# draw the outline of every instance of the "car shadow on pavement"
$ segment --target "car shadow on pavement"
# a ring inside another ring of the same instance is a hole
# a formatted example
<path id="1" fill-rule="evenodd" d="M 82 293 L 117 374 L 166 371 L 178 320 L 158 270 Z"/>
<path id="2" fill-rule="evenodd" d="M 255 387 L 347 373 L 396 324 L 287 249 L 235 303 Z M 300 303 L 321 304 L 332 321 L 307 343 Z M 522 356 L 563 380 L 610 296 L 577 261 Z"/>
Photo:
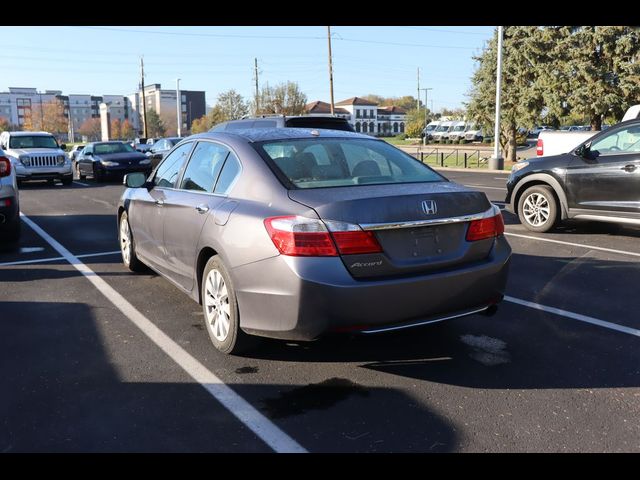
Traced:
<path id="1" fill-rule="evenodd" d="M 19 301 L 0 301 L 0 390 L 6 393 L 0 397 L 0 452 L 271 452 L 270 448 L 179 368 L 127 320 L 106 315 L 107 309 L 82 303 Z M 388 388 L 366 388 L 342 379 L 332 378 L 315 385 L 242 383 L 242 396 L 304 447 L 312 451 L 340 452 L 403 451 L 445 452 L 456 450 L 457 435 L 449 422 L 400 390 Z M 400 412 L 393 418 L 385 415 L 389 411 Z M 328 414 L 337 420 L 327 423 Z"/>

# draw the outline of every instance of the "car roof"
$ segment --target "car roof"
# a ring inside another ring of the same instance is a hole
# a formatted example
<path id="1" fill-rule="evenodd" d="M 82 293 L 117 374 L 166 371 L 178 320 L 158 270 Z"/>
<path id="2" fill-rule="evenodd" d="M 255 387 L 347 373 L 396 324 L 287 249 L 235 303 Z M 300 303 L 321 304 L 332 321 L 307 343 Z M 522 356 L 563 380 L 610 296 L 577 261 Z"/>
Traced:
<path id="1" fill-rule="evenodd" d="M 380 140 L 374 137 L 353 132 L 340 130 L 305 128 L 254 128 L 250 129 L 238 129 L 230 131 L 206 132 L 188 137 L 189 139 L 202 138 L 208 138 L 215 139 L 222 135 L 243 138 L 251 142 L 256 142 L 276 140 L 299 139 L 332 138 L 344 138 Z"/>

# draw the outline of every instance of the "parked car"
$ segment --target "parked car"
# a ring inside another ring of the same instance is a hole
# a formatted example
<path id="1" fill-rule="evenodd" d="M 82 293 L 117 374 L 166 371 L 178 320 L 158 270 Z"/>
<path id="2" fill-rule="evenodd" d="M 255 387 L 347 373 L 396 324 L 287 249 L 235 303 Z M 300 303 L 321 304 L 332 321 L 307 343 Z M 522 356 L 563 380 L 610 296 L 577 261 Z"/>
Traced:
<path id="1" fill-rule="evenodd" d="M 184 138 L 182 137 L 168 137 L 166 138 L 158 139 L 151 147 L 149 151 L 146 153 L 147 157 L 151 160 L 151 167 L 155 168 L 158 164 L 171 149 Z"/>
<path id="2" fill-rule="evenodd" d="M 9 131 L 0 133 L 0 149 L 3 149 L 6 157 L 11 159 L 16 175 L 18 184 L 31 180 L 46 180 L 52 183 L 56 180 L 60 180 L 65 185 L 71 184 L 73 180 L 73 174 L 71 161 L 64 151 L 67 146 L 58 143 L 54 136 L 47 132 Z"/>
<path id="3" fill-rule="evenodd" d="M 441 121 L 433 121 L 428 123 L 426 127 L 423 131 L 422 136 L 427 135 L 427 140 L 431 140 L 432 139 L 432 135 L 436 128 L 440 125 Z"/>
<path id="4" fill-rule="evenodd" d="M 354 132 L 353 126 L 344 118 L 313 115 L 293 116 L 272 115 L 266 116 L 252 117 L 220 123 L 209 130 L 210 132 L 231 131 L 241 129 L 268 128 L 304 128 L 329 129 Z"/>
<path id="5" fill-rule="evenodd" d="M 432 137 L 433 141 L 440 141 L 448 139 L 448 133 L 452 127 L 454 123 L 453 121 L 443 121 L 433 130 Z"/>
<path id="6" fill-rule="evenodd" d="M 17 163 L 7 156 L 4 151 L 0 150 L 0 243 L 8 243 L 10 244 L 18 242 L 21 234 L 21 224 L 19 214 L 19 193 L 15 165 Z"/>
<path id="7" fill-rule="evenodd" d="M 458 121 L 453 123 L 453 125 L 448 133 L 448 140 L 456 141 L 464 139 L 465 132 L 467 125 L 467 123 L 463 121 Z"/>
<path id="8" fill-rule="evenodd" d="M 466 142 L 482 142 L 484 138 L 483 130 L 476 125 L 470 124 L 464 133 L 464 138 Z"/>
<path id="9" fill-rule="evenodd" d="M 149 152 L 152 146 L 151 144 L 143 143 L 139 143 L 133 142 L 135 143 L 131 144 L 132 148 L 136 151 L 142 153 L 144 153 Z"/>
<path id="10" fill-rule="evenodd" d="M 494 309 L 504 293 L 511 250 L 503 234 L 504 227 L 500 211 L 483 193 L 452 182 L 404 152 L 379 139 L 360 134 L 331 130 L 273 128 L 269 129 L 203 133 L 186 138 L 167 155 L 149 179 L 141 174 L 128 174 L 117 212 L 123 263 L 134 272 L 146 265 L 170 280 L 203 307 L 205 327 L 214 346 L 224 353 L 237 353 L 248 347 L 248 334 L 284 339 L 311 340 L 331 331 L 375 333 L 416 326 Z"/>
<path id="11" fill-rule="evenodd" d="M 592 137 L 599 132 L 593 131 L 557 131 L 545 130 L 540 133 L 537 140 L 536 149 L 537 156 L 552 156 L 568 152 L 577 147 L 578 145 Z"/>
<path id="12" fill-rule="evenodd" d="M 540 232 L 551 231 L 561 220 L 572 219 L 593 220 L 640 225 L 640 120 L 629 120 L 601 132 L 596 132 L 567 153 L 529 159 L 515 164 L 507 181 L 507 193 L 506 202 L 508 211 L 517 214 L 522 224 L 531 231 Z"/>
<path id="13" fill-rule="evenodd" d="M 537 138 L 542 131 L 549 130 L 554 130 L 553 128 L 549 126 L 544 125 L 542 126 L 537 126 L 530 130 L 528 136 L 531 137 Z"/>
<path id="14" fill-rule="evenodd" d="M 142 172 L 149 174 L 151 170 L 151 161 L 143 154 L 134 150 L 129 144 L 118 141 L 111 141 L 107 142 L 96 142 L 87 144 L 78 157 L 76 164 L 76 171 L 77 175 L 80 179 L 84 179 L 89 175 L 93 177 L 96 182 L 100 182 L 111 176 L 120 175 L 133 172 Z"/>
<path id="15" fill-rule="evenodd" d="M 84 144 L 77 144 L 72 147 L 68 155 L 72 163 L 73 162 L 75 161 L 77 156 L 82 149 L 84 148 Z"/>

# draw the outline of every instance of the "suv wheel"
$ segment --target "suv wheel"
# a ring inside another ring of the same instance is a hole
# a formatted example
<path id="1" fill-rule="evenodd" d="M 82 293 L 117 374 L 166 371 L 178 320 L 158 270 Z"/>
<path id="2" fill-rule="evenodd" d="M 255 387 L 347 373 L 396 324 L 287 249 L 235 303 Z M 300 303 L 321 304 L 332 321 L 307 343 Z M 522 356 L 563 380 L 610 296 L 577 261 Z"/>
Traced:
<path id="1" fill-rule="evenodd" d="M 554 228 L 558 219 L 558 211 L 556 198 L 552 188 L 545 185 L 538 185 L 527 188 L 520 198 L 518 205 L 518 215 L 521 222 L 528 230 L 536 232 L 547 232 Z"/>
<path id="2" fill-rule="evenodd" d="M 227 354 L 238 354 L 246 351 L 253 346 L 255 337 L 251 337 L 242 331 L 239 326 L 239 312 L 235 292 L 229 275 L 218 255 L 210 258 L 203 271 L 201 286 L 202 303 L 205 326 L 211 341 L 217 350 Z"/>

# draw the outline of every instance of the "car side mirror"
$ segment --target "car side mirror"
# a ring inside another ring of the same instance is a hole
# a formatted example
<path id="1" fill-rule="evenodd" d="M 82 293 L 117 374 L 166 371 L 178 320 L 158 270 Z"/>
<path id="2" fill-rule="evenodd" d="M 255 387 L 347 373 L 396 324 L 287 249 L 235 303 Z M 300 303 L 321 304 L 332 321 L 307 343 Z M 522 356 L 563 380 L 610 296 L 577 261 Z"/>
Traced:
<path id="1" fill-rule="evenodd" d="M 591 142 L 582 145 L 577 148 L 574 152 L 576 155 L 582 157 L 582 158 L 591 159 L 592 157 L 590 149 Z"/>
<path id="2" fill-rule="evenodd" d="M 92 156 L 92 152 L 86 152 L 82 155 L 87 156 Z"/>
<path id="3" fill-rule="evenodd" d="M 67 146 L 67 145 L 63 143 L 61 144 L 60 145 L 60 149 L 65 150 L 66 150 Z"/>
<path id="4" fill-rule="evenodd" d="M 136 172 L 134 173 L 130 173 L 125 175 L 123 180 L 123 184 L 129 188 L 140 188 L 146 185 L 147 181 L 145 174 L 140 172 Z"/>

